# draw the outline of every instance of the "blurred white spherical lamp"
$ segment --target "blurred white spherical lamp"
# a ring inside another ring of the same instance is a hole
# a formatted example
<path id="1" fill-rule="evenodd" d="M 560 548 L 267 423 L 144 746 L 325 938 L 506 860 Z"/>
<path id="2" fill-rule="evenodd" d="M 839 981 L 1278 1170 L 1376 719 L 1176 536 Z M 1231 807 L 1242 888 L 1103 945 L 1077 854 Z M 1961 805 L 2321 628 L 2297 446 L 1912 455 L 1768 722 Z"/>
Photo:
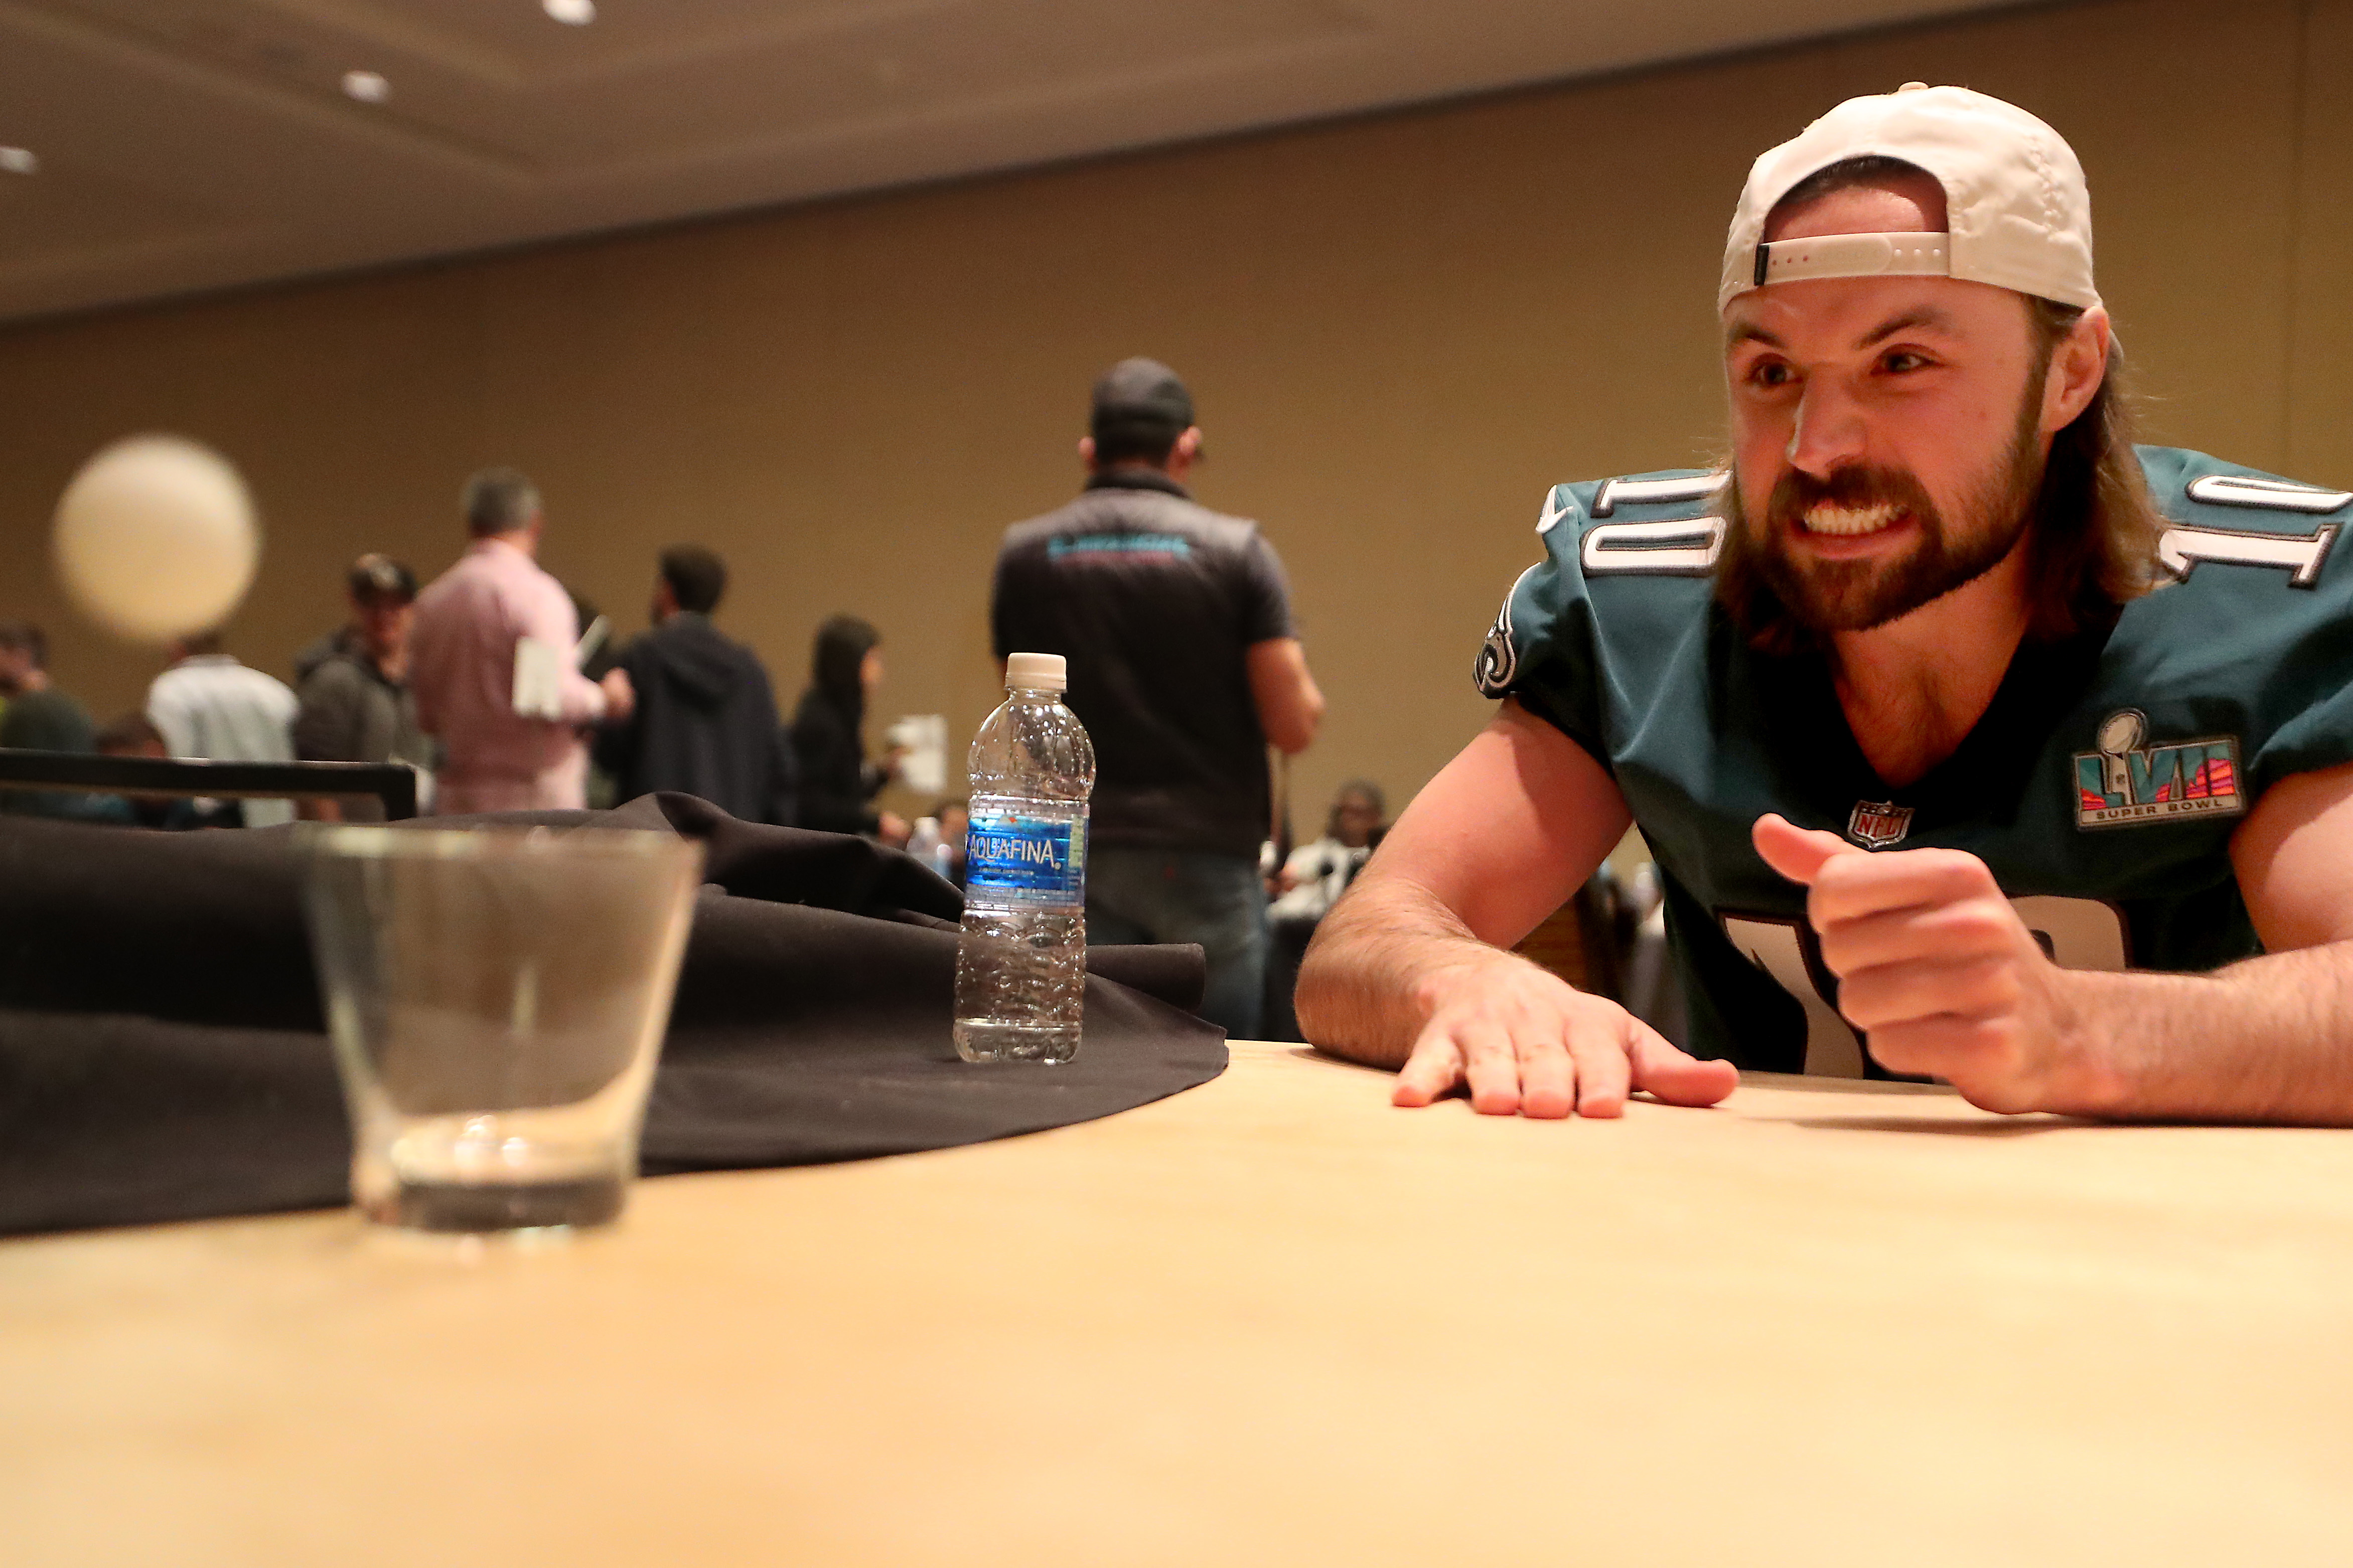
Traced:
<path id="1" fill-rule="evenodd" d="M 81 609 L 98 623 L 130 639 L 157 643 L 216 627 L 227 619 L 248 591 L 258 569 L 260 545 L 251 498 L 235 468 L 210 448 L 179 437 L 148 435 L 128 438 L 103 448 L 83 466 L 63 492 L 55 520 L 54 551 L 61 579 Z"/>

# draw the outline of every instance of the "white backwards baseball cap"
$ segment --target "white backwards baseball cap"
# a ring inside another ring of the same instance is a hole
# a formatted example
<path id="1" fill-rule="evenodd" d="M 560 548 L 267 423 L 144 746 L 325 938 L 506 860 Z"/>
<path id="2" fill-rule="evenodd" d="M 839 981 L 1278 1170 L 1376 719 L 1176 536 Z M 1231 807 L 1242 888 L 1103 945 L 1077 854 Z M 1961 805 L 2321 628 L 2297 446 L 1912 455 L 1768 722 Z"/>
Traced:
<path id="1" fill-rule="evenodd" d="M 2101 304 L 2094 281 L 2092 230 L 2087 184 L 2075 153 L 2050 125 L 2010 103 L 1967 89 L 1912 83 L 1889 94 L 1852 98 L 1822 115 L 1796 138 L 1761 155 L 1753 166 L 1731 224 L 1719 292 L 1719 310 L 1747 290 L 1799 279 L 1885 276 L 1950 276 L 2085 308 Z M 1762 243 L 1767 215 L 1797 184 L 1832 164 L 1873 155 L 1915 165 L 1939 180 L 1947 199 L 1947 232 L 1831 236 Z"/>

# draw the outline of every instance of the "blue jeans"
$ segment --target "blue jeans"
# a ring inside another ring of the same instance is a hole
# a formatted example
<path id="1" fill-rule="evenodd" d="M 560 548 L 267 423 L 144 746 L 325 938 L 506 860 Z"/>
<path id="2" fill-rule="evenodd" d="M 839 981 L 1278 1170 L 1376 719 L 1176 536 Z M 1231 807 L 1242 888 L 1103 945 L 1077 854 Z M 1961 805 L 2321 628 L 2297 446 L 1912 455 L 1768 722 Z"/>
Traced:
<path id="1" fill-rule="evenodd" d="M 1087 940 L 1094 944 L 1199 943 L 1208 957 L 1208 981 L 1200 1016 L 1239 1038 L 1256 1038 L 1261 1024 L 1267 944 L 1264 889 L 1255 858 L 1204 852 L 1090 847 L 1086 874 Z"/>

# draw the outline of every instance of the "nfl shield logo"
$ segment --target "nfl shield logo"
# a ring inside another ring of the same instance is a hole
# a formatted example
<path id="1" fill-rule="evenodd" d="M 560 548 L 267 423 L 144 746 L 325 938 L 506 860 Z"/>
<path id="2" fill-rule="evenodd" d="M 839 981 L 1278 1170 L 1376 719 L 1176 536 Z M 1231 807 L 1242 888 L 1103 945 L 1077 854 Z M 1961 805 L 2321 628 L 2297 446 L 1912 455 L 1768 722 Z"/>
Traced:
<path id="1" fill-rule="evenodd" d="M 1898 843 L 1907 835 L 1914 813 L 1913 808 L 1888 802 L 1874 803 L 1859 800 L 1853 807 L 1847 830 L 1849 836 L 1867 847 L 1876 849 Z"/>

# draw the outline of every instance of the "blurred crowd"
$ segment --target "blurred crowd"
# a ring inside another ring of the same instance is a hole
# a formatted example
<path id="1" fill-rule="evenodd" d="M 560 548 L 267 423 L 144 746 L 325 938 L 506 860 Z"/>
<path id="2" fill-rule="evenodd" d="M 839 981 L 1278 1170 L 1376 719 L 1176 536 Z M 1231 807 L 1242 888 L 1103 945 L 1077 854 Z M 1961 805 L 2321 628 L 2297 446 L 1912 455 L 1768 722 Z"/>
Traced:
<path id="1" fill-rule="evenodd" d="M 340 619 L 293 660 L 290 683 L 241 662 L 217 631 L 174 643 L 141 710 L 100 726 L 52 676 L 40 626 L 0 622 L 0 749 L 218 762 L 399 763 L 417 774 L 420 813 L 438 816 L 608 805 L 661 790 L 691 794 L 745 821 L 866 836 L 916 855 L 961 887 L 969 814 L 965 800 L 941 795 L 938 758 L 921 770 L 934 795 L 913 820 L 878 804 L 887 784 L 910 782 L 906 744 L 872 745 L 868 724 L 885 678 L 882 633 L 866 619 L 838 614 L 816 631 L 806 684 L 787 720 L 760 657 L 720 628 L 730 571 L 717 552 L 694 543 L 663 549 L 652 563 L 648 631 L 615 647 L 608 620 L 538 563 L 549 521 L 538 488 L 520 470 L 495 467 L 472 475 L 460 492 L 463 552 L 429 583 L 385 553 L 364 553 L 344 573 Z M 1286 757 L 1313 742 L 1324 706 L 1293 624 L 1285 573 L 1257 524 L 1198 506 L 1186 483 L 1203 451 L 1188 391 L 1164 364 L 1130 359 L 1096 382 L 1079 455 L 1088 478 L 1077 500 L 1008 530 L 990 591 L 993 651 L 1062 652 L 1071 670 L 1067 700 L 1092 736 L 1099 765 L 1088 847 L 1089 931 L 1093 941 L 1199 942 L 1209 960 L 1208 1015 L 1242 1036 L 1287 1027 L 1290 980 L 1306 937 L 1377 844 L 1387 819 L 1381 790 L 1361 779 L 1342 787 L 1322 837 L 1295 847 L 1269 782 L 1269 747 Z M 382 818 L 383 805 L 365 795 L 229 800 L 0 788 L 0 810 L 168 830 Z"/>
<path id="2" fill-rule="evenodd" d="M 865 834 L 904 847 L 916 826 L 872 804 L 901 764 L 897 750 L 871 760 L 862 738 L 867 710 L 883 678 L 881 633 L 854 616 L 828 619 L 817 637 L 808 687 L 789 722 L 780 720 L 768 671 L 754 651 L 722 633 L 712 620 L 727 587 L 727 566 L 714 552 L 687 544 L 662 551 L 655 565 L 649 630 L 620 649 L 606 649 L 603 617 L 535 566 L 541 516 L 527 480 L 505 469 L 475 478 L 468 495 L 478 514 L 491 519 L 456 566 L 425 589 L 406 564 L 374 552 L 353 562 L 343 581 L 344 620 L 296 655 L 290 682 L 240 661 L 216 632 L 174 642 L 141 709 L 101 725 L 51 674 L 44 629 L 27 622 L 0 622 L 0 749 L 204 761 L 398 763 L 416 770 L 422 814 L 604 805 L 664 788 L 696 794 L 744 820 Z M 43 790 L 0 791 L 0 812 L 174 829 L 381 818 L 382 805 L 364 797 L 201 802 Z M 934 865 L 960 877 L 963 800 L 943 798 L 925 820 Z M 553 703 L 533 686 L 553 668 Z M 513 649 L 533 639 L 559 660 Z"/>

